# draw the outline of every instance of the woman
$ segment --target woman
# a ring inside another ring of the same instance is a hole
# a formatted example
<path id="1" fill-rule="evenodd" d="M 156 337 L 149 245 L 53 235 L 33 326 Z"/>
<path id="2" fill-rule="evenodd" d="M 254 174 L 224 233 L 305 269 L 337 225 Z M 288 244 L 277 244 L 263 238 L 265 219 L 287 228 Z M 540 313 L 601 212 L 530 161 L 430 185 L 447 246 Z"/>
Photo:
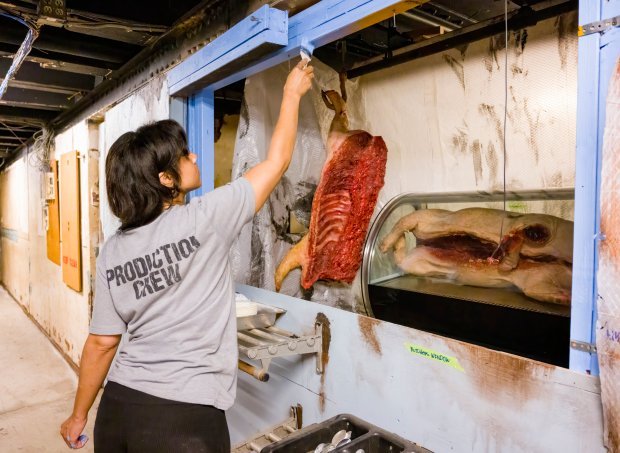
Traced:
<path id="1" fill-rule="evenodd" d="M 70 448 L 82 448 L 88 438 L 80 436 L 86 424 L 87 415 L 106 376 L 108 380 L 99 405 L 94 432 L 95 452 L 230 452 L 230 441 L 224 411 L 232 406 L 236 391 L 237 349 L 234 289 L 228 256 L 231 245 L 242 228 L 263 205 L 289 165 L 295 142 L 300 99 L 310 88 L 314 70 L 301 61 L 289 75 L 285 84 L 280 114 L 266 159 L 235 181 L 184 204 L 186 194 L 202 185 L 195 155 L 188 150 L 185 132 L 175 121 L 167 120 L 144 126 L 121 136 L 111 147 L 106 162 L 106 183 L 110 208 L 122 223 L 118 232 L 106 241 L 97 259 L 96 293 L 90 332 L 83 349 L 78 387 L 72 414 L 61 426 L 61 435 Z M 122 334 L 125 338 L 111 369 Z"/>

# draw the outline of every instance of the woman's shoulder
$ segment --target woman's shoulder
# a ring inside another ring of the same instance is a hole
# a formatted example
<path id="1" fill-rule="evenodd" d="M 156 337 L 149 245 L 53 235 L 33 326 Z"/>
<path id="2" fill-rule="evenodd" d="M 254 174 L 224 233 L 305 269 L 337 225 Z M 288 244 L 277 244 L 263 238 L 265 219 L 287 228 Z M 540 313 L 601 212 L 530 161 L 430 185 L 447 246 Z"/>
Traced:
<path id="1" fill-rule="evenodd" d="M 245 177 L 240 177 L 222 186 L 220 186 L 191 199 L 189 205 L 192 205 L 196 207 L 204 208 L 209 204 L 221 204 L 234 203 L 247 196 L 247 194 L 253 194 L 253 190 L 249 181 Z"/>

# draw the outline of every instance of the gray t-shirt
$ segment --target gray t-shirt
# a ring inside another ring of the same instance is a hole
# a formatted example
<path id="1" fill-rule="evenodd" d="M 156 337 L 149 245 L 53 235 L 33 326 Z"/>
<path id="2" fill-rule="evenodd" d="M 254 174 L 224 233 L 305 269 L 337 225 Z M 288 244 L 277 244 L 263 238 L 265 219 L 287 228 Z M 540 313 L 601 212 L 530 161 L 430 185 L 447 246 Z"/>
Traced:
<path id="1" fill-rule="evenodd" d="M 106 241 L 97 260 L 96 294 L 90 333 L 103 335 L 124 334 L 124 338 L 108 376 L 110 381 L 159 397 L 178 401 L 209 405 L 226 410 L 233 404 L 236 392 L 237 362 L 238 358 L 234 288 L 229 260 L 229 252 L 242 227 L 251 220 L 255 209 L 255 195 L 248 180 L 240 178 L 230 184 L 193 199 L 187 205 L 171 207 L 148 225 L 115 234 Z"/>

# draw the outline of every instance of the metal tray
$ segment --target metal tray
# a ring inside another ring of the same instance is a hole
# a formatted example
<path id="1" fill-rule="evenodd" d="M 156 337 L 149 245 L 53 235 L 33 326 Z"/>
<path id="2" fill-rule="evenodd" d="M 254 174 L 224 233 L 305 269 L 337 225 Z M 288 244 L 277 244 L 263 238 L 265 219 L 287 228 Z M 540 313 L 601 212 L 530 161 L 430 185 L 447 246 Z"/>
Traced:
<path id="1" fill-rule="evenodd" d="M 443 280 L 413 276 L 407 274 L 389 280 L 378 282 L 377 286 L 445 297 L 480 303 L 536 312 L 565 317 L 570 317 L 571 310 L 570 306 L 542 302 L 531 299 L 520 292 L 494 288 L 487 288 L 456 284 Z"/>
<path id="2" fill-rule="evenodd" d="M 277 307 L 265 305 L 258 303 L 257 302 L 258 310 L 256 315 L 237 317 L 237 331 L 241 331 L 246 330 L 262 328 L 273 326 L 279 317 L 287 311 Z"/>

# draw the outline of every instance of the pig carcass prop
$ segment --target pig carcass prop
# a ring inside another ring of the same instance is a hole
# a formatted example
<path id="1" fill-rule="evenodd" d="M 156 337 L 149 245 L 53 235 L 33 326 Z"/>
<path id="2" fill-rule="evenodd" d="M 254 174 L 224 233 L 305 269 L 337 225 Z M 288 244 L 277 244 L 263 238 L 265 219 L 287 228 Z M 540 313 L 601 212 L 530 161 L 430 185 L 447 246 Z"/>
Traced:
<path id="1" fill-rule="evenodd" d="M 324 102 L 334 113 L 327 141 L 328 153 L 313 200 L 308 234 L 290 250 L 280 263 L 275 273 L 275 285 L 278 292 L 286 275 L 294 268 L 302 266 L 301 285 L 308 290 L 317 280 L 330 280 L 351 283 L 360 265 L 363 244 L 379 192 L 383 185 L 387 158 L 387 148 L 382 138 L 360 130 L 349 131 L 346 107 L 346 96 L 343 80 L 341 86 L 342 96 L 336 91 L 321 92 Z"/>
<path id="2" fill-rule="evenodd" d="M 380 250 L 384 253 L 393 250 L 396 264 L 405 272 L 418 276 L 447 278 L 461 284 L 485 287 L 516 287 L 529 297 L 541 301 L 569 305 L 570 300 L 572 273 L 573 223 L 553 216 L 541 214 L 519 214 L 484 208 L 470 208 L 453 212 L 439 209 L 418 210 L 400 219 L 380 244 Z M 407 251 L 405 235 L 408 230 L 416 237 L 416 248 Z"/>

